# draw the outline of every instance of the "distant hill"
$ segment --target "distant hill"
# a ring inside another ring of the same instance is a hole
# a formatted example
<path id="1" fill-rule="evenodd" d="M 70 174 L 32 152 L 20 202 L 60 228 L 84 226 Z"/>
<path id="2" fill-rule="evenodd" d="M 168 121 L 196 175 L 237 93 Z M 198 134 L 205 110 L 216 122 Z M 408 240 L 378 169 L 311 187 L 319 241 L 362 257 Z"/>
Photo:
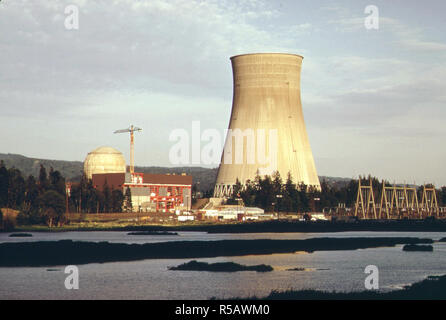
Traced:
<path id="1" fill-rule="evenodd" d="M 347 186 L 352 179 L 352 178 L 335 177 L 323 176 L 319 176 L 319 179 L 321 183 L 325 180 L 325 181 L 328 185 L 332 187 L 341 188 Z"/>
<path id="2" fill-rule="evenodd" d="M 0 160 L 3 160 L 7 168 L 15 167 L 21 171 L 24 176 L 34 175 L 37 178 L 40 169 L 40 165 L 43 165 L 48 171 L 51 166 L 55 170 L 59 170 L 64 177 L 71 181 L 79 181 L 83 170 L 83 162 L 77 161 L 68 161 L 31 158 L 16 154 L 6 154 L 0 153 Z M 154 173 L 162 174 L 171 173 L 179 174 L 184 173 L 193 176 L 193 180 L 197 185 L 199 191 L 206 191 L 210 189 L 213 189 L 217 173 L 217 168 L 189 167 L 176 167 L 172 168 L 164 167 L 143 167 L 135 166 L 135 172 Z"/>
<path id="3" fill-rule="evenodd" d="M 83 162 L 77 161 L 50 160 L 46 159 L 31 158 L 16 154 L 4 154 L 0 153 L 0 160 L 3 160 L 7 168 L 14 167 L 20 170 L 26 176 L 31 175 L 38 176 L 41 163 L 48 171 L 51 166 L 55 170 L 60 171 L 62 175 L 71 181 L 79 181 L 83 168 Z M 188 167 L 155 167 L 157 166 L 144 167 L 136 166 L 134 171 L 138 172 L 163 174 L 170 173 L 180 174 L 185 173 L 192 176 L 194 183 L 197 183 L 197 187 L 199 191 L 206 191 L 214 188 L 218 168 Z M 351 179 L 347 178 L 320 176 L 320 181 L 325 180 L 330 186 L 342 187 L 348 184 Z"/>
<path id="4" fill-rule="evenodd" d="M 20 170 L 24 176 L 32 175 L 38 177 L 40 166 L 41 165 L 48 169 L 52 166 L 54 170 L 60 171 L 63 176 L 70 180 L 74 178 L 79 178 L 83 169 L 83 163 L 79 161 L 72 161 L 52 160 L 32 158 L 26 157 L 22 155 L 14 154 L 4 154 L 0 153 L 0 160 L 3 160 L 7 168 L 14 167 Z"/>

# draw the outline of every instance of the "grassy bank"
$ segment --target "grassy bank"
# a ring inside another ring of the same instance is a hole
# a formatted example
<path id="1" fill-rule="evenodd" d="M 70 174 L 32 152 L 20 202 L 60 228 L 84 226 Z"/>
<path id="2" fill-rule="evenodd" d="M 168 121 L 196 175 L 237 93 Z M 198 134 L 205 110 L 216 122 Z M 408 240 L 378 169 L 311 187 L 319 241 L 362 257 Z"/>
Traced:
<path id="1" fill-rule="evenodd" d="M 395 290 L 388 292 L 371 291 L 351 292 L 347 293 L 343 292 L 332 292 L 313 290 L 299 290 L 273 291 L 266 297 L 260 298 L 256 297 L 252 297 L 249 299 L 274 300 L 446 300 L 446 275 L 441 276 L 431 276 L 424 280 L 405 287 L 404 289 Z"/>
<path id="2" fill-rule="evenodd" d="M 73 223 L 59 227 L 50 228 L 45 226 L 19 226 L 13 231 L 28 232 L 92 231 L 199 231 L 211 233 L 260 233 L 301 232 L 334 232 L 357 231 L 377 231 L 406 232 L 410 231 L 427 232 L 446 232 L 446 220 L 391 220 L 387 221 L 371 220 L 364 220 L 353 223 L 321 221 L 315 222 L 308 222 L 281 220 L 273 220 L 271 221 L 249 222 L 242 223 L 232 222 L 227 223 L 203 222 L 199 221 L 186 223 L 154 224 L 147 224 L 108 222 Z"/>
<path id="3" fill-rule="evenodd" d="M 231 240 L 209 241 L 183 241 L 137 244 L 131 244 L 100 242 L 87 242 L 67 240 L 32 242 L 0 243 L 0 266 L 43 266 L 97 263 L 120 261 L 127 261 L 147 259 L 160 259 L 197 258 L 227 256 L 258 255 L 280 253 L 292 253 L 298 251 L 308 252 L 334 250 L 352 250 L 379 247 L 388 247 L 400 244 L 409 244 L 432 243 L 432 239 L 424 239 L 408 237 L 388 238 L 317 238 L 302 240 Z"/>

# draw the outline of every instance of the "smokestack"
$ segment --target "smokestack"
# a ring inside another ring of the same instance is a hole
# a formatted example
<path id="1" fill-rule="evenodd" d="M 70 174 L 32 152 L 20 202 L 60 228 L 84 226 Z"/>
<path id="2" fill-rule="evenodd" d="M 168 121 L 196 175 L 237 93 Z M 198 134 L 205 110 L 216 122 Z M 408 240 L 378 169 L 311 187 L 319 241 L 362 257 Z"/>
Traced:
<path id="1" fill-rule="evenodd" d="M 233 73 L 233 102 L 229 128 L 214 191 L 214 197 L 230 196 L 237 179 L 243 184 L 248 180 L 253 181 L 259 172 L 260 176 L 278 171 L 285 182 L 289 171 L 294 183 L 304 183 L 308 186 L 313 186 L 320 190 L 320 186 L 306 129 L 302 109 L 300 93 L 300 74 L 303 57 L 295 54 L 262 53 L 238 55 L 231 58 Z"/>

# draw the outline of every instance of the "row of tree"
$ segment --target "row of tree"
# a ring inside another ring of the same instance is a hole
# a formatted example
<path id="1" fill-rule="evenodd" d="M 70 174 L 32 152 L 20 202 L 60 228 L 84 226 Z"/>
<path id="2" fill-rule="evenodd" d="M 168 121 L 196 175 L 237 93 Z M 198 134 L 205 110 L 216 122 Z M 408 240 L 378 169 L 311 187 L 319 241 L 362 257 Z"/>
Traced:
<path id="1" fill-rule="evenodd" d="M 22 224 L 36 224 L 61 225 L 66 222 L 66 212 L 92 213 L 113 212 L 122 212 L 124 206 L 124 210 L 130 210 L 131 206 L 131 196 L 129 188 L 124 196 L 121 190 L 108 186 L 107 181 L 101 190 L 94 188 L 91 181 L 82 176 L 80 183 L 73 185 L 69 196 L 67 195 L 65 179 L 60 172 L 51 168 L 48 173 L 45 167 L 41 165 L 37 179 L 32 174 L 25 178 L 19 169 L 11 168 L 7 169 L 2 160 L 0 163 L 0 208 L 5 207 L 18 210 L 17 223 Z"/>
<path id="2" fill-rule="evenodd" d="M 32 175 L 24 178 L 20 170 L 13 168 L 7 169 L 2 160 L 0 163 L 0 207 L 6 207 L 20 211 L 17 217 L 17 223 L 46 223 L 51 226 L 55 224 L 59 225 L 64 223 L 64 214 L 66 205 L 65 196 L 65 179 L 59 172 L 51 169 L 48 174 L 46 170 L 42 165 L 37 179 Z"/>
<path id="3" fill-rule="evenodd" d="M 81 178 L 80 183 L 72 185 L 69 196 L 66 192 L 65 179 L 60 172 L 52 169 L 47 173 L 45 167 L 41 166 L 37 179 L 32 175 L 25 178 L 19 170 L 15 168 L 7 169 L 1 160 L 0 165 L 0 208 L 5 207 L 21 211 L 17 218 L 19 224 L 36 224 L 45 223 L 49 225 L 61 225 L 66 221 L 65 212 L 90 213 L 95 213 L 131 211 L 132 206 L 130 189 L 126 189 L 125 193 L 105 183 L 100 190 L 93 185 L 92 181 L 85 177 Z M 243 186 L 238 180 L 233 189 L 233 193 L 227 203 L 237 204 L 241 198 L 245 205 L 261 207 L 267 211 L 286 212 L 299 212 L 320 211 L 324 208 L 337 206 L 341 204 L 347 208 L 355 205 L 358 188 L 358 180 L 353 180 L 341 186 L 322 181 L 320 190 L 308 185 L 294 183 L 290 173 L 284 183 L 278 171 L 271 176 L 257 177 L 252 181 L 248 181 Z M 382 186 L 378 178 L 368 177 L 364 183 L 371 181 L 377 193 L 374 198 L 377 199 Z M 442 187 L 437 193 L 437 198 L 440 206 L 446 206 L 446 187 Z M 208 192 L 207 196 L 211 196 L 212 191 Z"/>
<path id="4" fill-rule="evenodd" d="M 69 202 L 71 212 L 86 213 L 94 213 L 127 212 L 132 210 L 131 192 L 129 188 L 127 188 L 124 195 L 121 189 L 115 189 L 114 186 L 109 186 L 106 180 L 101 190 L 93 186 L 92 180 L 83 176 L 79 184 L 76 184 L 71 187 Z"/>
<path id="5" fill-rule="evenodd" d="M 302 183 L 298 184 L 294 183 L 290 173 L 289 172 L 284 183 L 278 171 L 271 176 L 266 176 L 262 177 L 257 175 L 253 182 L 248 180 L 244 186 L 237 180 L 236 184 L 233 188 L 233 192 L 227 204 L 237 204 L 240 198 L 246 206 L 254 206 L 262 208 L 266 211 L 287 212 L 320 212 L 325 208 L 331 208 L 339 206 L 349 208 L 354 206 L 358 192 L 358 180 L 351 180 L 347 183 L 341 186 L 331 185 L 324 180 L 322 181 L 320 190 Z M 362 182 L 367 185 L 371 182 L 376 193 L 374 198 L 378 199 L 382 189 L 382 184 L 378 178 L 369 176 Z M 442 187 L 437 193 L 438 202 L 440 206 L 446 206 L 446 187 Z M 422 187 L 418 187 L 418 195 L 421 200 Z"/>

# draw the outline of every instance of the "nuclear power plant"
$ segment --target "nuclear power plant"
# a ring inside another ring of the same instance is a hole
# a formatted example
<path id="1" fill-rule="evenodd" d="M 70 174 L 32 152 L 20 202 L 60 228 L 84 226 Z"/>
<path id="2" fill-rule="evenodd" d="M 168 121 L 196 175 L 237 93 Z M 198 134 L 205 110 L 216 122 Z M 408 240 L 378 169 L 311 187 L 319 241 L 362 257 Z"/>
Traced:
<path id="1" fill-rule="evenodd" d="M 258 173 L 263 176 L 278 171 L 284 180 L 290 172 L 294 183 L 301 183 L 320 189 L 320 185 L 305 125 L 301 101 L 300 76 L 303 57 L 295 54 L 261 53 L 259 54 L 247 54 L 231 57 L 233 73 L 233 100 L 228 132 L 214 191 L 214 197 L 220 197 L 230 196 L 237 179 L 243 184 L 248 180 L 253 181 Z"/>
<path id="2" fill-rule="evenodd" d="M 143 130 L 132 125 L 127 129 L 116 130 L 114 133 L 130 133 L 130 157 L 129 172 L 127 172 L 125 158 L 121 152 L 111 147 L 100 147 L 90 152 L 87 156 L 84 162 L 84 173 L 87 179 L 91 180 L 93 187 L 102 192 L 107 184 L 108 188 L 121 190 L 124 195 L 129 190 L 132 204 L 130 210 L 134 212 L 172 212 L 182 210 L 188 210 L 191 208 L 192 194 L 192 176 L 184 174 L 179 175 L 171 174 L 154 174 L 135 172 L 134 167 L 134 132 L 139 132 Z"/>
<path id="3" fill-rule="evenodd" d="M 88 179 L 92 179 L 93 174 L 118 173 L 126 173 L 126 162 L 123 154 L 119 151 L 111 147 L 103 146 L 89 152 L 84 162 L 84 174 Z"/>

